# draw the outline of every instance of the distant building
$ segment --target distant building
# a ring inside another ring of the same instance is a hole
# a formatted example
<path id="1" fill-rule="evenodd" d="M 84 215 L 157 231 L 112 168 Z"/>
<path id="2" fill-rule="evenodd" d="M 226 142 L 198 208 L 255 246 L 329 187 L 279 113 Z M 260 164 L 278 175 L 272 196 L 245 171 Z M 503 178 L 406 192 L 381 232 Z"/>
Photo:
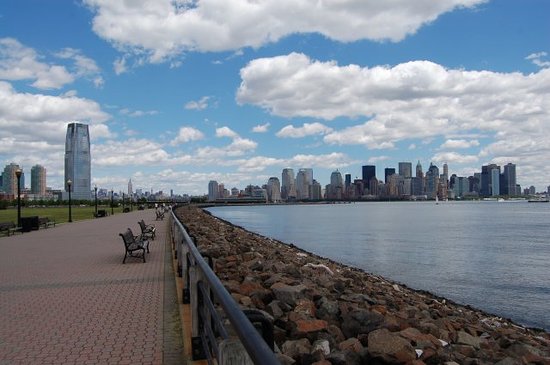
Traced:
<path id="1" fill-rule="evenodd" d="M 281 199 L 281 191 L 280 182 L 278 178 L 276 177 L 270 177 L 267 184 L 267 196 L 269 201 L 275 203 L 280 201 Z"/>
<path id="2" fill-rule="evenodd" d="M 415 176 L 419 178 L 424 178 L 423 169 L 422 171 L 422 166 L 419 160 L 416 166 L 416 174 Z"/>
<path id="3" fill-rule="evenodd" d="M 375 165 L 364 165 L 366 166 L 362 166 L 362 178 L 364 185 L 364 186 L 368 188 L 372 179 L 376 177 L 376 169 Z"/>
<path id="4" fill-rule="evenodd" d="M 398 171 L 399 175 L 405 178 L 411 178 L 412 176 L 412 163 L 410 162 L 399 162 L 398 165 Z"/>
<path id="5" fill-rule="evenodd" d="M 516 180 L 516 165 L 511 163 L 507 163 L 503 168 L 502 179 L 502 183 L 500 187 L 501 189 L 501 194 L 511 196 L 516 195 L 520 195 L 520 192 L 516 190 L 517 181 Z"/>
<path id="6" fill-rule="evenodd" d="M 31 193 L 37 195 L 42 196 L 46 196 L 46 169 L 40 165 L 36 165 L 31 168 Z"/>
<path id="7" fill-rule="evenodd" d="M 435 199 L 438 193 L 439 185 L 439 171 L 438 167 L 430 163 L 430 167 L 426 173 L 426 185 L 425 187 L 426 191 L 426 195 L 431 199 Z"/>
<path id="8" fill-rule="evenodd" d="M 73 199 L 91 200 L 91 167 L 90 144 L 90 139 L 88 125 L 79 123 L 70 123 L 67 128 L 65 151 L 65 191 L 69 192 L 67 181 L 72 180 L 71 189 Z"/>
<path id="9" fill-rule="evenodd" d="M 396 172 L 395 168 L 385 168 L 384 170 L 384 174 L 385 178 L 384 183 L 387 184 L 389 183 L 389 177 L 395 174 Z"/>
<path id="10" fill-rule="evenodd" d="M 327 198 L 331 200 L 341 200 L 343 196 L 343 187 L 344 187 L 341 173 L 337 170 L 333 172 L 332 172 L 330 180 L 332 182 L 330 182 L 327 194 Z"/>
<path id="11" fill-rule="evenodd" d="M 3 174 L 3 187 L 4 191 L 7 195 L 11 195 L 16 196 L 17 194 L 17 183 L 16 170 L 20 169 L 19 165 L 15 163 L 11 163 L 5 166 Z M 21 190 L 24 189 L 24 174 L 22 173 L 20 180 L 20 186 Z"/>
<path id="12" fill-rule="evenodd" d="M 211 180 L 208 185 L 208 201 L 214 201 L 219 198 L 219 194 L 218 185 L 217 181 Z"/>
<path id="13" fill-rule="evenodd" d="M 133 188 L 131 179 L 129 179 L 128 186 L 128 194 L 129 196 L 133 196 Z"/>
<path id="14" fill-rule="evenodd" d="M 314 178 L 313 183 L 311 186 L 311 199 L 314 200 L 321 200 L 322 198 L 322 187 Z"/>
<path id="15" fill-rule="evenodd" d="M 282 172 L 281 198 L 284 200 L 295 200 L 297 196 L 295 182 L 294 173 L 292 168 L 285 168 Z"/>
<path id="16" fill-rule="evenodd" d="M 307 173 L 304 169 L 300 169 L 297 174 L 295 183 L 296 189 L 296 199 L 299 200 L 305 200 L 309 199 L 310 195 L 310 183 L 308 182 L 308 178 Z"/>

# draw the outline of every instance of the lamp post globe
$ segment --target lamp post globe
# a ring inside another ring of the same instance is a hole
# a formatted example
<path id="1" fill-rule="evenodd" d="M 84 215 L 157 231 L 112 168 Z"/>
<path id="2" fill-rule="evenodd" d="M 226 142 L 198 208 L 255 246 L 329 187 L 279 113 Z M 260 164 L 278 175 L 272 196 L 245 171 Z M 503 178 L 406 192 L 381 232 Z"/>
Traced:
<path id="1" fill-rule="evenodd" d="M 68 191 L 69 195 L 69 217 L 68 222 L 72 222 L 72 215 L 71 192 L 71 188 L 72 182 L 69 178 L 69 180 L 67 180 Z"/>
<path id="2" fill-rule="evenodd" d="M 17 178 L 17 204 L 18 208 L 17 215 L 17 226 L 21 228 L 21 208 L 20 189 L 20 179 L 22 174 L 22 170 L 20 168 L 16 169 L 15 174 Z"/>

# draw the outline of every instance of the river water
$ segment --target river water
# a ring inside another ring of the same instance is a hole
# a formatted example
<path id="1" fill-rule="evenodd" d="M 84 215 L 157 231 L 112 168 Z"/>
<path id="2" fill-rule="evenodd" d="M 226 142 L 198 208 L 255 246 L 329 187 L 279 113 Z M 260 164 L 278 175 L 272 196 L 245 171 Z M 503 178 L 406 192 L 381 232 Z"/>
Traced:
<path id="1" fill-rule="evenodd" d="M 550 203 L 504 202 L 481 202 L 374 202 L 343 204 L 248 206 L 229 206 L 208 208 L 212 214 L 254 232 L 295 245 L 305 250 L 405 284 L 411 288 L 425 290 L 463 304 L 468 304 L 499 316 L 510 318 L 519 323 L 550 330 Z"/>

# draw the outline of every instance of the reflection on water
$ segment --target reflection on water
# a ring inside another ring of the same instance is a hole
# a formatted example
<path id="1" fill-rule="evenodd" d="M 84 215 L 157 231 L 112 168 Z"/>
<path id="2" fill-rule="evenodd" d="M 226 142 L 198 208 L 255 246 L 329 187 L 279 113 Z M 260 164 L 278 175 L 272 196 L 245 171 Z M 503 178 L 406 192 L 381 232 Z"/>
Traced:
<path id="1" fill-rule="evenodd" d="M 530 326 L 538 326 L 550 331 L 550 313 L 547 309 L 550 298 L 550 244 L 549 240 L 550 204 L 482 202 L 447 202 L 436 205 L 430 202 L 370 203 L 348 204 L 256 206 L 236 206 L 209 208 L 213 214 L 247 229 L 297 246 L 314 253 L 403 283 L 413 288 L 427 290 L 458 302 L 471 305 Z"/>

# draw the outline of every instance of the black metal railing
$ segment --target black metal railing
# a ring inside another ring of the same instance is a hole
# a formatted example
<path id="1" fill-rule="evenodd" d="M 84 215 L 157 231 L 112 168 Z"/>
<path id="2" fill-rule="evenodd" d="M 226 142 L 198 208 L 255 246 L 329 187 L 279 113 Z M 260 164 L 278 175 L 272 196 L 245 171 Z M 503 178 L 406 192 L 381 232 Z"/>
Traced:
<path id="1" fill-rule="evenodd" d="M 192 355 L 194 360 L 207 360 L 211 365 L 215 359 L 218 364 L 231 363 L 225 359 L 232 357 L 235 361 L 235 349 L 244 353 L 236 357 L 245 356 L 244 364 L 251 361 L 255 364 L 280 364 L 273 351 L 273 325 L 261 312 L 254 310 L 242 311 L 212 269 L 213 260 L 207 256 L 207 262 L 194 243 L 184 226 L 176 217 L 173 209 L 170 215 L 170 221 L 174 250 L 178 263 L 178 274 L 183 278 L 183 304 L 190 304 L 191 312 Z M 230 335 L 221 316 L 228 319 L 239 341 Z M 217 308 L 222 308 L 221 314 Z"/>

